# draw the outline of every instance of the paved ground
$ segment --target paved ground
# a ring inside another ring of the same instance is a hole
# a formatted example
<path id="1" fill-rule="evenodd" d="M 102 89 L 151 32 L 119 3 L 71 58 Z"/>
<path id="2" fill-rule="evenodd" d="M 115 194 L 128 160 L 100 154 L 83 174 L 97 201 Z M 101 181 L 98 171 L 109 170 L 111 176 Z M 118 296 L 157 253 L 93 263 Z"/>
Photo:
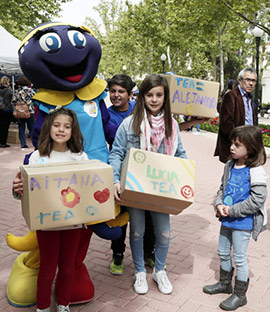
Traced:
<path id="1" fill-rule="evenodd" d="M 270 115 L 268 115 L 269 117 L 268 118 L 264 117 L 260 117 L 259 115 L 259 118 L 258 123 L 261 124 L 269 125 L 270 123 Z"/>
<path id="2" fill-rule="evenodd" d="M 128 241 L 125 256 L 125 271 L 123 276 L 119 277 L 112 276 L 107 269 L 111 259 L 110 242 L 93 236 L 85 263 L 88 268 L 96 288 L 96 293 L 93 301 L 85 305 L 72 306 L 71 311 L 76 311 L 129 312 L 139 311 L 144 312 L 164 311 L 177 312 L 204 312 L 221 311 L 218 307 L 219 302 L 223 300 L 228 296 L 221 294 L 212 296 L 204 294 L 202 290 L 203 285 L 215 282 L 218 278 L 219 261 L 216 253 L 219 227 L 219 223 L 214 216 L 212 205 L 223 171 L 223 165 L 213 155 L 216 139 L 214 134 L 203 132 L 200 136 L 196 136 L 191 133 L 183 132 L 182 139 L 189 158 L 195 160 L 197 164 L 195 203 L 179 215 L 171 217 L 172 238 L 167 261 L 167 270 L 174 287 L 173 295 L 160 295 L 148 269 L 149 293 L 142 296 L 135 294 L 132 287 L 133 266 Z M 35 311 L 35 307 L 22 309 L 11 307 L 6 300 L 6 286 L 12 264 L 19 253 L 12 250 L 5 244 L 5 236 L 7 232 L 22 236 L 28 232 L 20 212 L 20 203 L 11 197 L 11 184 L 17 169 L 27 151 L 21 151 L 19 144 L 11 147 L 7 149 L 0 149 L 0 168 L 1 172 L 0 185 L 1 198 L 0 211 L 0 263 L 1 267 L 0 276 L 0 311 L 16 312 L 21 311 Z M 240 312 L 270 312 L 270 239 L 269 230 L 261 234 L 257 242 L 251 241 L 249 248 L 250 284 L 248 292 L 248 304 L 244 307 L 236 310 Z M 266 171 L 270 174 L 270 161 L 265 166 Z M 267 203 L 269 208 L 269 196 Z"/>

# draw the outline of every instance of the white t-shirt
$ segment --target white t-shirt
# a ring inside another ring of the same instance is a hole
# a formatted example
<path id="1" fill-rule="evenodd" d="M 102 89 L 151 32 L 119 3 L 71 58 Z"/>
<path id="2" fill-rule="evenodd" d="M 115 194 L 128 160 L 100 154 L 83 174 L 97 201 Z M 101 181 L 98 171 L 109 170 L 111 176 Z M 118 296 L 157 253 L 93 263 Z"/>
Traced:
<path id="1" fill-rule="evenodd" d="M 79 153 L 72 153 L 69 149 L 65 152 L 52 151 L 50 155 L 51 156 L 40 156 L 40 154 L 38 150 L 37 150 L 32 153 L 32 154 L 29 159 L 29 165 L 39 164 L 56 163 L 72 161 L 88 160 L 88 156 L 85 152 Z M 60 230 L 67 230 L 72 229 L 81 228 L 85 225 L 81 224 L 77 224 L 79 225 L 72 225 L 58 228 L 54 228 L 46 229 L 47 231 Z"/>
<path id="2" fill-rule="evenodd" d="M 54 163 L 63 162 L 74 161 L 87 160 L 88 158 L 86 153 L 85 152 L 79 153 L 72 153 L 69 149 L 65 152 L 59 152 L 52 150 L 50 156 L 40 156 L 40 154 L 38 150 L 37 150 L 32 153 L 32 154 L 29 159 L 29 165 L 36 164 L 41 164 Z"/>

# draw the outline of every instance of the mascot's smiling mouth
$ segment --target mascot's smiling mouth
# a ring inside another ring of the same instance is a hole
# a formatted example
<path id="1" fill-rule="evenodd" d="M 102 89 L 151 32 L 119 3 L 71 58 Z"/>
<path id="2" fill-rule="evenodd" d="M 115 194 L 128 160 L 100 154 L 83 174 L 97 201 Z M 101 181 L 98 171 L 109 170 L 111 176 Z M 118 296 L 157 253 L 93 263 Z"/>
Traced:
<path id="1" fill-rule="evenodd" d="M 57 65 L 52 64 L 48 62 L 45 62 L 46 65 L 51 72 L 56 76 L 63 79 L 73 82 L 79 82 L 81 79 L 84 71 L 87 67 L 87 63 L 88 57 L 86 57 L 82 62 L 73 66 L 69 67 L 65 67 Z"/>

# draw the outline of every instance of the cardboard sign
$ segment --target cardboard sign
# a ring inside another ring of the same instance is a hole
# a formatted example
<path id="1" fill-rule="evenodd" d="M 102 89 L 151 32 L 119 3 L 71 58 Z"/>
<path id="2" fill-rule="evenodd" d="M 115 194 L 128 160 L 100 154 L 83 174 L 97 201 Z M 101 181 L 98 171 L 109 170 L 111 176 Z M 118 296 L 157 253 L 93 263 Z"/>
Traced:
<path id="1" fill-rule="evenodd" d="M 62 227 L 84 223 L 100 221 L 115 218 L 114 199 L 113 171 L 112 167 L 98 160 L 86 160 L 88 161 L 57 163 L 51 164 L 25 165 L 21 167 L 24 192 L 22 200 L 22 213 L 30 230 L 36 230 Z"/>
<path id="2" fill-rule="evenodd" d="M 170 95 L 171 109 L 172 113 L 186 115 L 190 116 L 209 117 L 213 118 L 216 117 L 217 112 L 216 108 L 218 99 L 219 87 L 220 84 L 217 82 L 202 80 L 193 78 L 174 75 L 164 75 L 168 82 L 170 90 Z"/>
<path id="3" fill-rule="evenodd" d="M 193 203 L 194 199 L 195 169 L 195 162 L 191 160 L 156 153 L 133 148 L 131 148 L 123 163 L 121 173 L 121 198 L 126 201 L 124 205 L 137 208 L 171 214 L 178 214 Z"/>

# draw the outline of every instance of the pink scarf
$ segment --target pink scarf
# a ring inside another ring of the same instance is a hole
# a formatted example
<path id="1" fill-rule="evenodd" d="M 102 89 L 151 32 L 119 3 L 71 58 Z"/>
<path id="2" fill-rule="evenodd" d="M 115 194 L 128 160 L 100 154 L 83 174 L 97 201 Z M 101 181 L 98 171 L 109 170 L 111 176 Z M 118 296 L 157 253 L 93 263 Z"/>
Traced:
<path id="1" fill-rule="evenodd" d="M 172 132 L 171 136 L 167 139 L 165 135 L 165 131 L 164 114 L 163 112 L 157 116 L 151 116 L 152 129 L 150 126 L 149 122 L 147 118 L 146 112 L 144 112 L 144 119 L 141 124 L 141 128 L 140 143 L 141 149 L 150 151 L 157 152 L 163 140 L 164 140 L 165 154 L 173 156 L 176 151 L 178 143 L 177 136 L 177 124 L 176 120 L 172 117 Z"/>

